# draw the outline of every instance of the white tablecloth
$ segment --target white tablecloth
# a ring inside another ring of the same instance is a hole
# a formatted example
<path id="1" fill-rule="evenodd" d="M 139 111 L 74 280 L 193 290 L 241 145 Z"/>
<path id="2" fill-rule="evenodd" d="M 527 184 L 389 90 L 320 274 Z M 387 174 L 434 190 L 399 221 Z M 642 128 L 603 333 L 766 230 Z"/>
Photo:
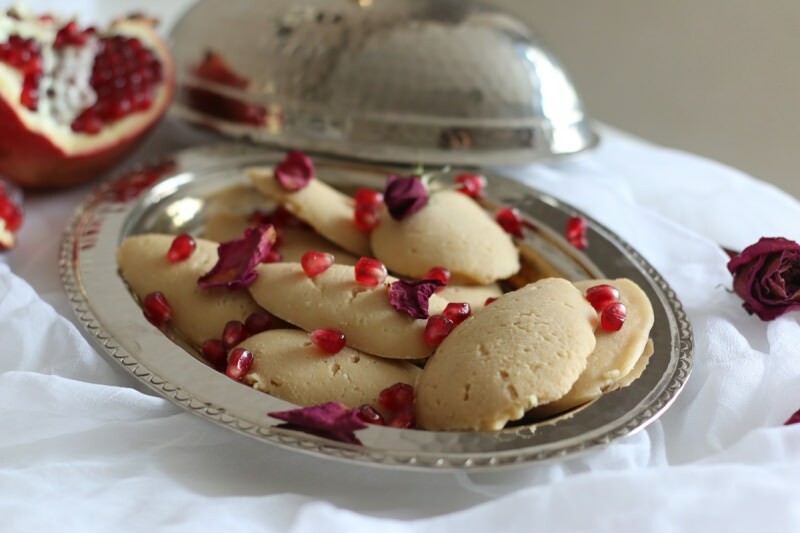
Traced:
<path id="1" fill-rule="evenodd" d="M 0 531 L 257 531 L 633 531 L 799 531 L 800 519 L 800 426 L 781 426 L 800 405 L 800 312 L 766 323 L 744 313 L 737 297 L 729 293 L 730 279 L 719 243 L 739 249 L 765 235 L 800 239 L 800 203 L 776 189 L 715 162 L 651 145 L 606 129 L 598 150 L 556 163 L 502 170 L 585 210 L 631 243 L 662 273 L 684 303 L 695 333 L 695 370 L 684 392 L 664 417 L 641 432 L 603 450 L 555 464 L 491 473 L 431 473 L 390 471 L 333 462 L 271 447 L 213 425 L 139 388 L 133 379 L 94 351 L 76 327 L 58 277 L 57 253 L 62 231 L 72 211 L 97 183 L 62 192 L 30 194 L 25 202 L 27 216 L 18 248 L 0 258 Z M 131 160 L 136 161 L 208 140 L 206 136 L 167 120 Z"/>

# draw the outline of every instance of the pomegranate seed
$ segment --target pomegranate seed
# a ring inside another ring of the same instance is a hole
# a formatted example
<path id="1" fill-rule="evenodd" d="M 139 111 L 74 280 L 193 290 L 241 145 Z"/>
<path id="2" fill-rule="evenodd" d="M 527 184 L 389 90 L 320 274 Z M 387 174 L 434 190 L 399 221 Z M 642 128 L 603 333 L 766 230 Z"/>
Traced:
<path id="1" fill-rule="evenodd" d="M 433 315 L 428 320 L 424 333 L 424 340 L 427 344 L 436 346 L 440 344 L 451 332 L 455 326 L 453 320 L 442 315 Z"/>
<path id="2" fill-rule="evenodd" d="M 272 322 L 271 316 L 266 313 L 258 312 L 253 312 L 245 319 L 245 328 L 250 336 L 257 334 L 270 329 Z"/>
<path id="3" fill-rule="evenodd" d="M 460 174 L 455 178 L 455 182 L 461 186 L 456 190 L 473 198 L 482 198 L 484 190 L 487 184 L 486 178 L 480 175 L 472 174 Z"/>
<path id="4" fill-rule="evenodd" d="M 414 401 L 414 390 L 412 386 L 404 383 L 398 382 L 382 390 L 379 395 L 379 402 L 380 406 L 389 411 L 394 413 L 408 408 L 412 406 Z"/>
<path id="5" fill-rule="evenodd" d="M 375 425 L 379 425 L 383 426 L 385 423 L 383 416 L 372 406 L 368 404 L 362 404 L 358 409 L 358 417 L 365 422 Z"/>
<path id="6" fill-rule="evenodd" d="M 226 365 L 227 351 L 224 346 L 222 341 L 219 339 L 209 339 L 204 342 L 201 347 L 203 357 L 215 368 L 219 370 L 223 369 Z"/>
<path id="7" fill-rule="evenodd" d="M 489 305 L 498 299 L 497 297 L 489 297 L 485 300 L 484 305 L 484 306 L 488 306 Z"/>
<path id="8" fill-rule="evenodd" d="M 249 336 L 245 326 L 241 321 L 233 320 L 226 323 L 223 330 L 222 337 L 222 341 L 225 348 L 229 350 L 243 341 Z"/>
<path id="9" fill-rule="evenodd" d="M 432 267 L 423 277 L 423 279 L 434 279 L 443 282 L 445 286 L 448 284 L 451 278 L 451 273 L 447 268 L 443 267 Z"/>
<path id="10" fill-rule="evenodd" d="M 376 208 L 380 207 L 383 202 L 383 194 L 374 190 L 366 188 L 357 189 L 354 197 L 355 205 Z"/>
<path id="11" fill-rule="evenodd" d="M 240 382 L 251 369 L 254 359 L 254 355 L 249 351 L 243 348 L 234 348 L 228 357 L 226 369 L 226 375 L 232 379 Z"/>
<path id="12" fill-rule="evenodd" d="M 415 427 L 416 423 L 416 417 L 411 409 L 407 409 L 397 414 L 391 418 L 387 425 L 389 427 L 401 429 L 410 429 Z"/>
<path id="13" fill-rule="evenodd" d="M 621 329 L 625 321 L 627 312 L 625 305 L 620 302 L 615 302 L 606 306 L 601 313 L 601 325 L 603 330 L 611 332 L 617 331 Z"/>
<path id="14" fill-rule="evenodd" d="M 591 287 L 587 289 L 584 296 L 596 311 L 601 311 L 608 305 L 619 300 L 619 291 L 614 287 L 606 284 L 602 284 Z"/>
<path id="15" fill-rule="evenodd" d="M 192 255 L 196 247 L 196 240 L 190 235 L 185 233 L 175 237 L 167 253 L 167 258 L 170 263 L 178 263 L 186 260 Z"/>
<path id="16" fill-rule="evenodd" d="M 159 291 L 155 291 L 146 295 L 143 301 L 144 315 L 152 324 L 160 328 L 170 321 L 172 317 L 172 310 L 164 294 Z"/>
<path id="17" fill-rule="evenodd" d="M 375 259 L 366 257 L 362 257 L 357 262 L 355 266 L 355 279 L 358 284 L 369 286 L 376 286 L 384 281 L 387 275 L 387 269 L 383 263 Z"/>
<path id="18" fill-rule="evenodd" d="M 336 354 L 344 348 L 346 341 L 344 333 L 336 329 L 318 329 L 311 332 L 309 336 L 312 342 L 320 349 L 329 354 Z"/>
<path id="19" fill-rule="evenodd" d="M 449 303 L 445 308 L 443 312 L 443 316 L 450 319 L 456 326 L 458 325 L 471 316 L 471 307 L 469 303 Z"/>
<path id="20" fill-rule="evenodd" d="M 313 251 L 308 251 L 301 257 L 301 265 L 304 271 L 309 277 L 313 277 L 322 273 L 329 269 L 333 265 L 335 257 L 329 253 Z"/>
<path id="21" fill-rule="evenodd" d="M 508 233 L 516 237 L 521 238 L 523 237 L 522 230 L 523 221 L 519 212 L 516 208 L 503 208 L 497 212 L 495 218 L 498 224 Z"/>
<path id="22" fill-rule="evenodd" d="M 22 223 L 23 215 L 22 209 L 8 196 L 0 195 L 0 217 L 4 222 L 7 230 L 13 233 L 19 229 Z"/>
<path id="23" fill-rule="evenodd" d="M 283 258 L 282 254 L 277 250 L 272 249 L 268 252 L 266 256 L 262 261 L 262 263 L 271 263 L 282 262 Z"/>
<path id="24" fill-rule="evenodd" d="M 371 232 L 380 225 L 380 213 L 376 207 L 365 205 L 359 205 L 357 204 L 354 209 L 354 223 L 357 229 L 362 232 L 367 233 Z"/>
<path id="25" fill-rule="evenodd" d="M 582 217 L 576 216 L 571 216 L 567 221 L 565 231 L 566 238 L 572 246 L 578 249 L 585 249 L 587 245 L 586 232 L 588 227 L 586 221 Z"/>

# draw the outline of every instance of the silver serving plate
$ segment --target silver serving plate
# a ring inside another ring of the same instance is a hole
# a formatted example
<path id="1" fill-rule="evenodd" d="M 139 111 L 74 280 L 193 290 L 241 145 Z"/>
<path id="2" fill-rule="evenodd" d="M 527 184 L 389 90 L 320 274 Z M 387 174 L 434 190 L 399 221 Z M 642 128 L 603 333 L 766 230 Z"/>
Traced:
<path id="1" fill-rule="evenodd" d="M 536 268 L 553 268 L 572 279 L 601 276 L 630 278 L 642 287 L 654 305 L 655 324 L 651 333 L 655 351 L 642 377 L 626 388 L 608 394 L 565 417 L 538 423 L 523 422 L 496 432 L 437 432 L 372 426 L 357 433 L 364 446 L 345 444 L 282 428 L 266 414 L 295 406 L 233 381 L 206 365 L 196 353 L 160 332 L 143 317 L 142 311 L 118 274 L 115 252 L 125 236 L 146 232 L 202 232 L 206 214 L 221 208 L 239 207 L 245 214 L 264 204 L 259 194 L 229 196 L 230 186 L 248 183 L 242 171 L 246 166 L 278 163 L 284 155 L 246 146 L 231 144 L 190 149 L 175 155 L 163 180 L 135 195 L 145 180 L 128 177 L 103 185 L 78 208 L 64 235 L 60 263 L 62 281 L 81 325 L 100 350 L 157 393 L 200 416 L 248 436 L 297 451 L 385 467 L 441 470 L 502 468 L 559 459 L 604 446 L 641 429 L 658 417 L 675 399 L 689 376 L 692 357 L 692 334 L 679 300 L 661 276 L 630 246 L 588 216 L 590 244 L 584 254 L 569 246 L 561 235 L 568 216 L 581 213 L 555 199 L 505 177 L 490 175 L 486 206 L 491 210 L 500 204 L 516 206 L 529 222 L 521 248 L 534 251 L 547 262 Z M 342 190 L 379 184 L 390 168 L 316 159 L 317 173 Z"/>
<path id="2" fill-rule="evenodd" d="M 371 161 L 466 165 L 514 165 L 579 152 L 598 143 L 572 82 L 555 58 L 536 41 L 529 28 L 511 15 L 479 3 L 463 0 L 234 0 L 227 2 L 199 0 L 174 27 L 171 35 L 181 89 L 172 111 L 178 116 L 234 137 L 241 137 L 281 147 Z M 220 55 L 236 73 L 250 81 L 248 87 L 237 87 L 196 76 L 196 68 L 210 50 Z"/>

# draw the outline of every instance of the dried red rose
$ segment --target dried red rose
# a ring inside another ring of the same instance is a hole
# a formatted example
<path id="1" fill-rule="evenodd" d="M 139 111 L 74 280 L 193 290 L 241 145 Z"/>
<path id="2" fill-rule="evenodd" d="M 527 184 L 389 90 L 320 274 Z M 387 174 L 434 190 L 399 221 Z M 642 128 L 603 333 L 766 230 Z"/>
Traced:
<path id="1" fill-rule="evenodd" d="M 416 176 L 402 177 L 391 175 L 387 178 L 385 189 L 383 194 L 385 203 L 390 214 L 394 219 L 400 221 L 422 209 L 427 204 L 429 195 L 426 187 L 420 178 Z"/>
<path id="2" fill-rule="evenodd" d="M 750 314 L 754 313 L 763 320 L 771 320 L 787 312 L 800 309 L 800 244 L 780 237 L 770 238 L 762 238 L 758 242 L 744 249 L 741 253 L 730 260 L 727 265 L 728 269 L 733 275 L 733 289 L 744 301 L 743 306 Z"/>
<path id="3" fill-rule="evenodd" d="M 426 280 L 413 281 L 399 280 L 392 283 L 389 289 L 389 299 L 392 306 L 397 310 L 406 313 L 413 318 L 421 319 L 425 319 L 429 318 L 429 300 L 432 294 L 439 288 L 445 285 L 441 280 L 435 279 L 424 279 Z"/>
<path id="4" fill-rule="evenodd" d="M 277 166 L 274 171 L 276 179 L 283 188 L 290 191 L 297 191 L 307 186 L 310 181 L 314 177 L 315 171 L 313 163 L 310 158 L 303 153 L 298 151 L 289 151 L 282 163 Z"/>
<path id="5" fill-rule="evenodd" d="M 800 410 L 799 410 L 794 413 L 791 416 L 784 424 L 785 425 L 791 425 L 795 424 L 800 423 Z"/>
<path id="6" fill-rule="evenodd" d="M 243 238 L 229 241 L 220 244 L 218 250 L 218 261 L 210 271 L 198 279 L 198 285 L 205 289 L 222 286 L 234 289 L 248 286 L 256 277 L 255 268 L 269 256 L 276 239 L 276 232 L 272 225 L 246 228 Z"/>
<path id="7" fill-rule="evenodd" d="M 361 444 L 360 440 L 355 436 L 354 432 L 368 427 L 359 415 L 359 408 L 350 409 L 338 402 L 328 402 L 312 406 L 285 411 L 267 413 L 272 417 L 287 422 L 277 427 L 296 430 L 342 442 L 353 444 Z"/>

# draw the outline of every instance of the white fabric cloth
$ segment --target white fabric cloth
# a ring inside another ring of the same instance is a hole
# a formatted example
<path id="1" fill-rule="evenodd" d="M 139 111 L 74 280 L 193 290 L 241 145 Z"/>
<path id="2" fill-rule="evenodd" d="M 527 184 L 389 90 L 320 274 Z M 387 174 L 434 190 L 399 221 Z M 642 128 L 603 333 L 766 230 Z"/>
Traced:
<path id="1" fill-rule="evenodd" d="M 800 426 L 781 426 L 800 403 L 800 312 L 765 323 L 743 312 L 739 298 L 729 293 L 730 279 L 718 242 L 740 249 L 763 235 L 800 239 L 800 203 L 774 188 L 717 163 L 632 139 L 609 130 L 598 150 L 551 164 L 501 170 L 579 207 L 630 242 L 663 274 L 685 305 L 695 334 L 695 369 L 680 399 L 648 429 L 597 452 L 553 464 L 492 473 L 434 473 L 393 471 L 338 463 L 272 447 L 216 426 L 140 389 L 132 378 L 94 351 L 76 327 L 57 272 L 58 243 L 73 209 L 98 183 L 62 192 L 32 194 L 26 200 L 26 219 L 17 249 L 0 258 L 0 531 L 274 531 L 278 532 L 439 531 L 800 531 Z M 138 161 L 206 140 L 207 136 L 167 120 L 131 160 Z"/>

